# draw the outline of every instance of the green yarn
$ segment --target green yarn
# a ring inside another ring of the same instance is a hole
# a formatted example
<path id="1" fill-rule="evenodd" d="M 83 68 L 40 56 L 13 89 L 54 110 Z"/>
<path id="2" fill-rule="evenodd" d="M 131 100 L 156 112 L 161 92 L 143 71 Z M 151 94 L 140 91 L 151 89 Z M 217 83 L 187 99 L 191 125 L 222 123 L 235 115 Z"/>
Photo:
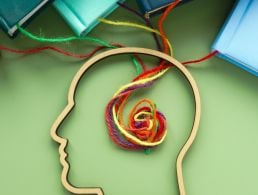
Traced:
<path id="1" fill-rule="evenodd" d="M 147 156 L 148 155 L 151 153 L 151 149 L 149 148 L 147 149 L 145 149 L 144 152 Z"/>
<path id="2" fill-rule="evenodd" d="M 111 45 L 108 43 L 100 39 L 95 38 L 86 36 L 85 37 L 81 37 L 73 36 L 67 37 L 49 38 L 41 37 L 34 35 L 20 26 L 18 24 L 17 27 L 22 34 L 31 39 L 39 42 L 50 43 L 59 43 L 72 41 L 77 40 L 93 42 L 111 49 L 118 48 L 118 47 Z M 139 75 L 142 71 L 141 65 L 139 63 L 137 59 L 133 56 L 131 56 L 132 61 L 135 67 L 137 75 Z"/>
<path id="3" fill-rule="evenodd" d="M 31 33 L 27 31 L 23 28 L 21 26 L 17 25 L 17 27 L 20 31 L 23 34 L 29 38 L 39 42 L 52 43 L 59 43 L 72 41 L 76 40 L 80 40 L 92 42 L 96 43 L 100 45 L 102 45 L 109 48 L 115 48 L 117 47 L 113 46 L 106 42 L 102 40 L 96 38 L 90 37 L 81 37 L 73 36 L 67 37 L 51 38 L 47 38 L 41 37 L 34 35 Z"/>
<path id="4" fill-rule="evenodd" d="M 136 70 L 136 74 L 138 75 L 142 73 L 143 71 L 141 66 L 138 60 L 133 56 L 131 56 L 131 59 L 134 65 Z"/>

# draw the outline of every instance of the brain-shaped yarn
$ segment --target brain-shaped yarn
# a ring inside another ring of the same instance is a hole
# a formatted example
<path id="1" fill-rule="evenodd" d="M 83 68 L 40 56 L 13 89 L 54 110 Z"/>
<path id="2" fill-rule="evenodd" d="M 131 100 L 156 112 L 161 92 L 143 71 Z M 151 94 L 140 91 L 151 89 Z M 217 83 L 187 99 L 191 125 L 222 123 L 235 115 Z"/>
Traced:
<path id="1" fill-rule="evenodd" d="M 119 146 L 125 149 L 134 150 L 143 150 L 151 148 L 156 146 L 162 143 L 165 138 L 167 133 L 166 122 L 166 118 L 161 112 L 157 110 L 156 106 L 151 100 L 147 99 L 143 99 L 137 102 L 134 107 L 130 111 L 127 124 L 123 121 L 123 110 L 127 101 L 129 97 L 135 90 L 152 86 L 169 68 L 167 67 L 160 68 L 152 69 L 152 71 L 143 73 L 137 77 L 130 83 L 122 87 L 115 93 L 113 97 L 109 102 L 106 107 L 106 121 L 108 128 L 109 135 L 113 142 Z"/>

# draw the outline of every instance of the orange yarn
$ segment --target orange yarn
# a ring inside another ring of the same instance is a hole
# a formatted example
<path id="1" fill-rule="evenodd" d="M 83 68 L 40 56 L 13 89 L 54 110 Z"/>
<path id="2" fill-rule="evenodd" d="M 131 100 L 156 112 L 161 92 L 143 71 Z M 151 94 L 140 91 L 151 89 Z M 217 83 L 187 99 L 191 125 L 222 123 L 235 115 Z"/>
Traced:
<path id="1" fill-rule="evenodd" d="M 166 9 L 159 20 L 158 24 L 158 28 L 160 32 L 162 38 L 163 46 L 164 46 L 163 51 L 164 53 L 168 54 L 169 50 L 169 48 L 167 42 L 167 38 L 165 32 L 163 28 L 163 24 L 168 15 L 173 9 L 174 8 L 181 2 L 181 0 L 177 0 L 174 2 L 166 8 Z"/>

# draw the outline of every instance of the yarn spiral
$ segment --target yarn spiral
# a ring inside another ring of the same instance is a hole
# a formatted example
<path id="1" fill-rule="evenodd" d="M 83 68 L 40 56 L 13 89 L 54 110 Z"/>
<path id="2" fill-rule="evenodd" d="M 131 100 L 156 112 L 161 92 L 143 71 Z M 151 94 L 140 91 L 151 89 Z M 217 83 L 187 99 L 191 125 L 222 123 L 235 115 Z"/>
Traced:
<path id="1" fill-rule="evenodd" d="M 133 107 L 129 113 L 127 125 L 123 118 L 123 111 L 127 101 L 130 95 L 134 92 L 139 89 L 146 88 L 151 86 L 160 78 L 164 75 L 169 68 L 164 66 L 165 67 L 160 67 L 148 72 L 143 73 L 137 77 L 130 83 L 123 86 L 115 93 L 113 97 L 108 103 L 106 107 L 105 116 L 106 122 L 108 129 L 108 133 L 112 141 L 119 146 L 124 149 L 133 150 L 145 150 L 157 146 L 163 142 L 167 134 L 167 130 L 166 119 L 164 115 L 157 109 L 153 101 L 149 99 L 142 99 L 137 102 Z"/>

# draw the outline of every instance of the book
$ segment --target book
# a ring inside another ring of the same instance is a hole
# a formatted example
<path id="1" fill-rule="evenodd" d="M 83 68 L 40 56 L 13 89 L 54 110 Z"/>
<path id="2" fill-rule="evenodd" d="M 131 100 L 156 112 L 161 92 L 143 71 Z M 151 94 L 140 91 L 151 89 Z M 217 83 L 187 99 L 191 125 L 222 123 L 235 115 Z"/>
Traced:
<path id="1" fill-rule="evenodd" d="M 43 7 L 50 1 L 48 0 L 1 0 L 0 13 L 0 26 L 9 36 L 13 36 L 17 30 L 17 26 L 15 25 L 19 24 L 20 26 L 27 22 Z"/>
<path id="2" fill-rule="evenodd" d="M 174 0 L 137 0 L 137 2 L 141 10 L 146 18 L 148 18 L 156 13 L 158 13 L 164 9 L 172 3 L 176 1 Z M 184 3 L 186 2 L 190 0 L 181 0 L 180 4 Z"/>
<path id="3" fill-rule="evenodd" d="M 110 14 L 113 10 L 118 7 L 118 3 L 117 5 L 118 0 L 92 0 L 94 1 L 88 0 L 56 0 L 53 2 L 54 6 L 63 17 L 65 20 L 70 26 L 77 36 L 83 36 L 90 32 L 95 26 L 99 23 L 98 18 L 103 18 Z"/>
<path id="4" fill-rule="evenodd" d="M 211 49 L 219 51 L 218 56 L 232 63 L 257 76 L 258 76 L 258 14 L 258 0 L 240 0 L 233 10 L 216 39 Z"/>

